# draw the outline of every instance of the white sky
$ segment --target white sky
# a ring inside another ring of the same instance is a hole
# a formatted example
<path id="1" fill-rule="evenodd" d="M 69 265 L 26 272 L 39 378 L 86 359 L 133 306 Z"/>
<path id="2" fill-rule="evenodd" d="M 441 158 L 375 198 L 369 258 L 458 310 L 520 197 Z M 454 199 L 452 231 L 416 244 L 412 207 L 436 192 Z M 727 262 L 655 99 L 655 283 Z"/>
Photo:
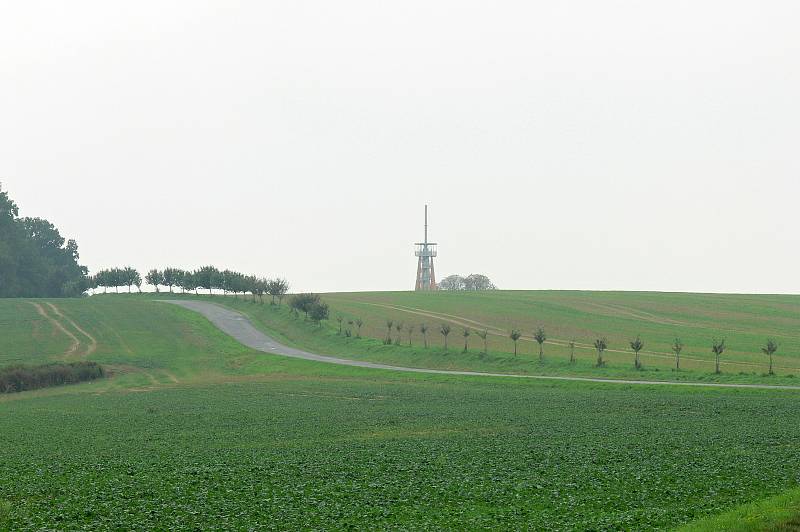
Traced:
<path id="1" fill-rule="evenodd" d="M 4 2 L 0 8 L 0 179 L 26 215 L 46 217 L 79 243 L 83 263 L 93 269 L 114 265 L 195 267 L 206 263 L 289 279 L 295 290 L 411 289 L 416 271 L 412 243 L 421 239 L 423 203 L 431 204 L 431 238 L 440 243 L 437 274 L 483 272 L 503 288 L 620 289 L 761 292 L 800 292 L 797 206 L 800 189 L 800 3 L 792 1 L 570 1 L 548 2 L 457 1 L 125 2 L 25 2 Z"/>

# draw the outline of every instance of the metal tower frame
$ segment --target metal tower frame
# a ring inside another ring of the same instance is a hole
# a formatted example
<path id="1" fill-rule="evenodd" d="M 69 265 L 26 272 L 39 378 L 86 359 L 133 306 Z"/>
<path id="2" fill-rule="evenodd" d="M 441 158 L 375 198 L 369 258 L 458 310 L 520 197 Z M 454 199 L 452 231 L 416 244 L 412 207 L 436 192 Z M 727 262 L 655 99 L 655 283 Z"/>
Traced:
<path id="1" fill-rule="evenodd" d="M 415 243 L 416 248 L 415 255 L 418 259 L 418 266 L 415 290 L 422 291 L 437 290 L 433 258 L 437 256 L 437 244 L 428 242 L 428 206 L 425 204 L 424 242 L 419 243 Z"/>

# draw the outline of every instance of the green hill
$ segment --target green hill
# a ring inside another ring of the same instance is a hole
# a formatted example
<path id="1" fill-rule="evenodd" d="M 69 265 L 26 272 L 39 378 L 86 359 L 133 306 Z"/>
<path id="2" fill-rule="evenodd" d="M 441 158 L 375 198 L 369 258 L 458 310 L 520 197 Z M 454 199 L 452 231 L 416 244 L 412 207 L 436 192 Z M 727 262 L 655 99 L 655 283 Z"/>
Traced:
<path id="1" fill-rule="evenodd" d="M 109 380 L 0 396 L 0 479 L 0 529 L 393 528 L 458 528 L 665 529 L 772 497 L 795 487 L 800 463 L 800 426 L 796 422 L 800 391 L 708 389 L 530 381 L 496 378 L 413 374 L 322 364 L 250 351 L 216 330 L 204 319 L 187 310 L 151 300 L 160 296 L 112 296 L 73 300 L 0 300 L 0 362 L 94 359 L 115 371 Z M 336 320 L 319 328 L 280 309 L 217 296 L 213 300 L 244 310 L 288 342 L 375 358 L 501 364 L 508 354 L 444 352 L 383 345 L 377 340 L 340 337 Z M 353 294 L 326 295 L 336 314 L 350 305 L 361 312 L 377 301 L 346 302 Z M 364 294 L 363 299 L 403 297 L 392 294 Z M 365 317 L 379 333 L 381 317 Z M 534 364 L 529 344 L 523 364 Z"/>
<path id="2" fill-rule="evenodd" d="M 800 296 L 779 296 L 606 292 L 494 291 L 486 292 L 388 292 L 323 294 L 323 299 L 331 306 L 330 320 L 320 328 L 267 305 L 252 305 L 241 299 L 215 296 L 212 300 L 247 313 L 268 332 L 280 336 L 284 341 L 320 352 L 382 362 L 436 368 L 540 374 L 593 376 L 636 379 L 786 384 L 799 384 L 800 368 Z M 644 340 L 643 370 L 635 371 L 629 342 L 638 335 Z M 592 344 L 598 337 L 608 337 L 607 367 L 595 368 L 596 354 Z M 721 358 L 721 375 L 714 375 L 713 338 L 724 338 L 728 347 Z M 769 337 L 780 343 L 774 359 L 775 375 L 767 375 L 769 358 L 760 351 Z M 539 363 L 538 346 L 531 337 L 540 325 L 549 336 L 544 345 L 544 362 Z M 685 343 L 680 359 L 681 372 L 675 371 L 675 356 L 670 347 L 677 336 Z M 516 358 L 508 332 L 515 327 L 523 333 Z M 440 324 L 450 325 L 449 350 L 444 352 Z M 393 321 L 392 338 L 401 345 L 383 345 L 387 334 L 387 320 Z M 338 335 L 338 315 L 343 318 L 343 329 L 351 329 L 352 337 Z M 424 349 L 420 327 L 427 323 L 429 349 Z M 483 354 L 483 342 L 476 333 L 487 330 L 488 354 Z M 575 364 L 570 364 L 570 340 L 575 340 Z M 469 328 L 468 351 L 464 352 L 463 328 Z M 351 321 L 362 319 L 361 339 L 355 338 L 359 329 Z M 403 326 L 398 335 L 397 324 Z"/>

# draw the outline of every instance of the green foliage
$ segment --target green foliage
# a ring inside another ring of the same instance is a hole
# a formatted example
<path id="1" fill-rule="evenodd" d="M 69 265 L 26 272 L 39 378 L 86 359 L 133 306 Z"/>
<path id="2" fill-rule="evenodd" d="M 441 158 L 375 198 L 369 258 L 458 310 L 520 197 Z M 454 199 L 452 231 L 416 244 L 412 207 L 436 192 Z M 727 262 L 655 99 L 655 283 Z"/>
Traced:
<path id="1" fill-rule="evenodd" d="M 534 340 L 538 343 L 539 349 L 539 358 L 541 362 L 543 359 L 543 345 L 547 338 L 544 328 L 540 327 L 535 331 L 533 336 Z"/>
<path id="2" fill-rule="evenodd" d="M 715 356 L 715 373 L 720 374 L 720 357 L 725 352 L 726 346 L 725 339 L 716 339 L 716 338 L 712 340 L 712 351 Z"/>
<path id="3" fill-rule="evenodd" d="M 51 363 L 37 366 L 25 365 L 19 365 L 0 368 L 0 393 L 9 393 L 26 391 L 40 388 L 70 384 L 97 379 L 104 376 L 103 368 L 95 362 L 82 361 L 69 363 Z"/>
<path id="4" fill-rule="evenodd" d="M 450 325 L 444 323 L 440 325 L 440 332 L 442 335 L 444 339 L 444 346 L 445 352 L 448 348 L 447 339 L 451 331 L 451 329 Z"/>
<path id="5" fill-rule="evenodd" d="M 630 341 L 629 345 L 635 354 L 635 366 L 636 370 L 641 369 L 640 352 L 644 347 L 644 343 L 638 335 L 634 340 Z"/>
<path id="6" fill-rule="evenodd" d="M 312 321 L 319 325 L 322 320 L 327 320 L 329 317 L 329 306 L 325 303 L 320 301 L 316 301 L 310 308 L 308 314 Z"/>
<path id="7" fill-rule="evenodd" d="M 608 346 L 608 342 L 606 338 L 602 337 L 595 340 L 593 344 L 595 349 L 597 352 L 597 367 L 601 367 L 605 365 L 605 362 L 603 358 L 603 355 Z"/>
<path id="8" fill-rule="evenodd" d="M 684 347 L 683 341 L 679 338 L 674 338 L 671 348 L 675 355 L 676 366 L 675 370 L 680 370 L 680 355 Z"/>
<path id="9" fill-rule="evenodd" d="M 19 218 L 17 206 L 0 187 L 0 297 L 71 297 L 80 295 L 90 287 L 86 268 L 78 264 L 79 257 L 77 243 L 73 240 L 65 240 L 53 224 L 41 218 Z"/>
<path id="10" fill-rule="evenodd" d="M 663 530 L 791 488 L 800 466 L 800 427 L 797 423 L 798 394 L 523 382 L 496 379 L 403 375 L 316 364 L 262 355 L 269 362 L 262 382 L 184 385 L 151 389 L 145 393 L 113 391 L 99 395 L 75 393 L 0 402 L 4 453 L 0 466 L 0 500 L 13 500 L 6 528 L 15 530 L 110 529 L 120 530 L 265 529 L 278 522 L 283 529 L 572 530 Z"/>
<path id="11" fill-rule="evenodd" d="M 514 355 L 516 358 L 517 354 L 517 343 L 519 339 L 520 339 L 522 335 L 520 331 L 516 329 L 512 329 L 509 335 L 509 336 L 514 343 Z"/>
<path id="12" fill-rule="evenodd" d="M 301 293 L 293 296 L 289 303 L 291 308 L 304 313 L 307 318 L 311 310 L 311 309 L 320 303 L 320 297 L 318 294 L 310 293 Z"/>

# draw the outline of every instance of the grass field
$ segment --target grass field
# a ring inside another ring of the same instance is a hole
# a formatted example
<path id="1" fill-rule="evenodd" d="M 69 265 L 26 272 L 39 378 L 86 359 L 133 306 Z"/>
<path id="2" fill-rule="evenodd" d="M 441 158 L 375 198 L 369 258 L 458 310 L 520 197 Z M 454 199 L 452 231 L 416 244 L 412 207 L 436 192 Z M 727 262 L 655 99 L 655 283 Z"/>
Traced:
<path id="1" fill-rule="evenodd" d="M 44 320 L 30 301 L 0 300 L 4 326 L 0 338 L 0 360 L 91 359 L 113 368 L 115 376 L 104 381 L 0 396 L 0 529 L 151 528 L 433 528 L 666 529 L 727 512 L 752 512 L 752 505 L 782 497 L 795 501 L 800 469 L 800 391 L 706 389 L 520 381 L 508 379 L 405 374 L 316 363 L 253 352 L 223 335 L 197 314 L 143 297 L 110 296 L 57 301 Z M 451 364 L 502 365 L 523 370 L 532 360 L 505 362 L 505 354 L 449 353 L 383 346 L 378 341 L 338 338 L 331 323 L 319 330 L 284 311 L 229 299 L 225 303 L 251 313 L 259 324 L 292 344 L 352 352 L 355 357 Z M 353 295 L 327 295 L 336 313 L 364 303 L 340 303 Z M 771 522 L 789 522 L 796 506 L 784 500 L 779 506 L 790 508 Z M 78 348 L 49 318 L 53 318 L 79 340 Z M 379 318 L 362 317 L 380 331 Z"/>
<path id="2" fill-rule="evenodd" d="M 594 356 L 591 345 L 595 338 L 606 336 L 609 341 L 608 361 L 615 365 L 632 365 L 632 358 L 628 342 L 640 334 L 646 345 L 642 355 L 646 366 L 668 370 L 674 367 L 674 356 L 670 349 L 673 339 L 680 336 L 685 345 L 681 358 L 682 368 L 713 372 L 712 337 L 725 338 L 729 347 L 722 358 L 723 371 L 730 373 L 765 373 L 768 359 L 760 350 L 768 338 L 774 338 L 781 345 L 775 359 L 776 373 L 800 375 L 800 296 L 780 295 L 740 295 L 620 292 L 493 291 L 480 293 L 450 292 L 425 293 L 411 292 L 357 293 L 326 294 L 325 300 L 331 304 L 334 314 L 340 313 L 348 317 L 359 316 L 365 321 L 364 335 L 381 338 L 386 336 L 386 319 L 418 327 L 422 321 L 434 326 L 447 321 L 453 328 L 450 345 L 458 348 L 462 326 L 489 330 L 491 351 L 509 353 L 514 349 L 508 335 L 509 329 L 518 328 L 525 334 L 520 343 L 522 356 L 538 356 L 538 346 L 531 340 L 536 327 L 543 326 L 550 337 L 544 348 L 548 357 L 563 359 L 569 358 L 568 340 L 575 340 L 579 346 L 577 356 L 591 360 Z M 442 342 L 442 336 L 434 331 L 430 340 L 439 346 Z M 473 348 L 478 348 L 480 340 L 473 335 L 470 339 Z"/>

